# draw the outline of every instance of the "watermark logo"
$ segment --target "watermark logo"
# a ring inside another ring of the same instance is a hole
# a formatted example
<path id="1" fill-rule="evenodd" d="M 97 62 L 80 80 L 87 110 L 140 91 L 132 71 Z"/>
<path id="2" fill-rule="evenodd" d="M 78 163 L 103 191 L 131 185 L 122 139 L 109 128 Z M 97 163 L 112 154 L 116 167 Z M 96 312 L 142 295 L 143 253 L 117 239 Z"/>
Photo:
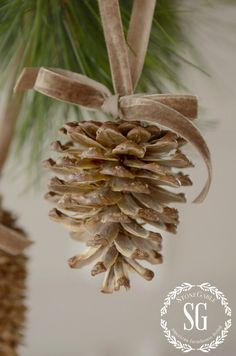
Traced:
<path id="1" fill-rule="evenodd" d="M 231 310 L 224 294 L 215 287 L 206 282 L 201 284 L 195 285 L 186 282 L 178 286 L 168 294 L 161 309 L 161 318 L 160 323 L 167 341 L 176 348 L 186 353 L 193 351 L 197 351 L 207 353 L 216 348 L 223 343 L 228 333 L 231 326 Z"/>

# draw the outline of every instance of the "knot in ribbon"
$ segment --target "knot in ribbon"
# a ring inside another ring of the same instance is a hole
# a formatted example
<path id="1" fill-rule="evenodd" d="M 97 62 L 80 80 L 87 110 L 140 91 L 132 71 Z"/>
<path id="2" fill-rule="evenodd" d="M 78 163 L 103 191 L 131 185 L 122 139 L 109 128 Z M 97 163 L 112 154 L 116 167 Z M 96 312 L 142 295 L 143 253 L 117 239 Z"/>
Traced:
<path id="1" fill-rule="evenodd" d="M 119 101 L 120 97 L 119 94 L 115 94 L 105 98 L 103 105 L 101 106 L 101 110 L 106 114 L 111 115 L 116 118 L 118 117 L 122 118 L 122 113 L 120 109 L 120 105 Z"/>

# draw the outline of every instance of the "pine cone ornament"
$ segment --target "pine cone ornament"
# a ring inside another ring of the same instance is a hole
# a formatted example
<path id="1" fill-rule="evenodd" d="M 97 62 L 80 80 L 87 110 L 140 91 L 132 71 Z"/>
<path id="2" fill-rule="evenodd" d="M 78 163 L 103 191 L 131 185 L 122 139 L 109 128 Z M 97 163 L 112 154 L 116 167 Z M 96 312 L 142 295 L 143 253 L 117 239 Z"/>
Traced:
<path id="1" fill-rule="evenodd" d="M 24 303 L 25 297 L 25 293 L 27 272 L 26 267 L 27 259 L 24 254 L 19 254 L 14 256 L 5 252 L 0 247 L 0 355 L 5 356 L 17 356 L 17 348 L 22 342 L 26 308 Z M 15 232 L 19 233 L 23 235 L 23 231 L 17 227 L 15 219 L 10 212 L 3 210 L 0 201 L 0 225 L 1 227 L 0 234 L 6 229 L 10 229 Z"/>
<path id="2" fill-rule="evenodd" d="M 140 261 L 146 261 L 153 265 L 162 263 L 161 247 L 162 243 L 162 237 L 160 231 L 175 233 L 178 222 L 178 211 L 174 208 L 169 206 L 170 203 L 185 202 L 185 197 L 183 193 L 177 193 L 172 189 L 193 184 L 188 176 L 177 170 L 193 166 L 179 148 L 186 142 L 170 131 L 163 130 L 154 125 L 148 125 L 138 122 L 129 122 L 121 120 L 114 122 L 108 121 L 103 123 L 94 121 L 72 122 L 65 124 L 60 131 L 69 139 L 63 144 L 58 141 L 52 144 L 53 150 L 61 154 L 57 160 L 50 159 L 44 162 L 45 166 L 60 176 L 52 178 L 49 184 L 49 191 L 45 197 L 57 206 L 49 213 L 52 219 L 63 224 L 70 230 L 70 234 L 73 239 L 85 243 L 87 247 L 84 252 L 71 258 L 68 265 L 73 268 L 80 268 L 94 262 L 91 273 L 93 276 L 105 271 L 101 292 L 110 293 L 119 290 L 121 286 L 130 288 L 129 271 L 134 271 L 147 280 L 151 280 L 154 274 L 151 270 L 143 266 Z"/>

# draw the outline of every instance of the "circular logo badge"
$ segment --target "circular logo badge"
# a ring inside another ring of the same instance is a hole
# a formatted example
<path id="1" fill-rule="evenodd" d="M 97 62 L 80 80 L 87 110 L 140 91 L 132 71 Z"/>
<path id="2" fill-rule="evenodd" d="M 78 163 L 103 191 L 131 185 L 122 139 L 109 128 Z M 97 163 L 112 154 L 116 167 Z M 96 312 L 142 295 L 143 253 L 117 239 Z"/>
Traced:
<path id="1" fill-rule="evenodd" d="M 206 282 L 198 285 L 193 285 L 186 282 L 178 286 L 168 294 L 160 311 L 161 315 L 160 325 L 168 342 L 178 349 L 186 353 L 193 351 L 197 351 L 206 353 L 214 349 L 224 342 L 231 326 L 231 310 L 224 294 L 215 287 Z"/>

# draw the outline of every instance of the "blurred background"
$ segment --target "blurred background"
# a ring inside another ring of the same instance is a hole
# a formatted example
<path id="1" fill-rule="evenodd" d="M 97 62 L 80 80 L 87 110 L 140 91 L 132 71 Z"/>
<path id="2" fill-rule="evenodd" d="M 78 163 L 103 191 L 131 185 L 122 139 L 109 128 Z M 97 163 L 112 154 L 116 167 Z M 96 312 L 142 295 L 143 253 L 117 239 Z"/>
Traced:
<path id="1" fill-rule="evenodd" d="M 180 224 L 177 236 L 165 235 L 163 248 L 164 264 L 155 268 L 155 277 L 151 283 L 132 276 L 132 290 L 106 295 L 99 293 L 101 277 L 90 277 L 89 269 L 79 270 L 70 270 L 66 261 L 80 249 L 76 243 L 70 240 L 65 230 L 48 219 L 49 205 L 42 199 L 46 188 L 46 179 L 42 182 L 41 187 L 26 194 L 22 194 L 19 188 L 28 185 L 26 176 L 15 177 L 14 168 L 14 160 L 8 162 L 1 184 L 1 189 L 6 197 L 5 204 L 20 215 L 20 224 L 26 228 L 29 236 L 36 243 L 29 249 L 28 306 L 28 316 L 25 345 L 20 348 L 20 356 L 132 356 L 165 356 L 181 354 L 165 340 L 160 325 L 160 308 L 167 293 L 183 282 L 195 283 L 209 282 L 224 292 L 233 310 L 233 326 L 225 342 L 215 350 L 211 351 L 211 355 L 233 355 L 236 346 L 235 341 L 234 312 L 236 298 L 235 275 L 235 252 L 236 248 L 234 219 L 236 214 L 235 205 L 235 191 L 236 169 L 235 161 L 236 145 L 236 85 L 236 32 L 234 27 L 236 19 L 236 8 L 233 3 L 225 8 L 223 0 L 220 4 L 206 9 L 209 13 L 204 13 L 204 17 L 198 18 L 196 14 L 185 14 L 194 18 L 188 22 L 188 35 L 204 61 L 204 67 L 210 75 L 205 75 L 188 66 L 182 66 L 181 73 L 182 82 L 191 92 L 199 97 L 200 106 L 199 125 L 211 150 L 214 172 L 213 183 L 206 201 L 200 205 L 190 204 L 191 200 L 196 194 L 205 178 L 206 172 L 195 153 L 189 150 L 192 160 L 196 162 L 197 169 L 191 171 L 195 185 L 189 191 L 189 203 L 180 207 Z M 199 6 L 204 2 L 200 1 Z"/>

